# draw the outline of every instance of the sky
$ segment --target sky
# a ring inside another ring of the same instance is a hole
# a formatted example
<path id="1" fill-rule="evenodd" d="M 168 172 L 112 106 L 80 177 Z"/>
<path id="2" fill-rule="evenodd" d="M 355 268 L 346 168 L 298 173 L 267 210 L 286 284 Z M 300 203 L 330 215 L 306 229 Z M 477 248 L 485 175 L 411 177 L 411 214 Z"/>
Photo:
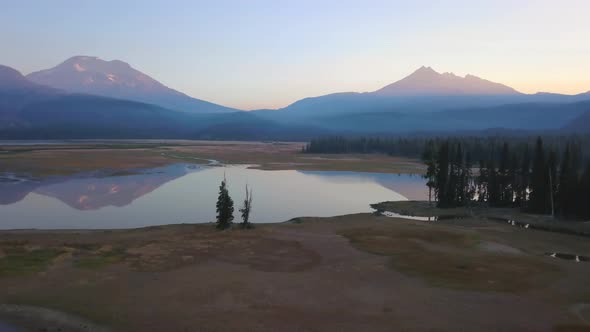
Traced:
<path id="1" fill-rule="evenodd" d="M 508 85 L 522 92 L 531 93 L 540 91 L 572 94 L 590 91 L 590 0 L 449 0 L 443 1 L 351 0 L 185 0 L 100 0 L 0 0 L 0 63 L 14 68 L 25 74 L 54 66 L 75 55 L 92 55 L 107 60 L 120 59 L 170 87 L 204 100 L 242 109 L 279 108 L 303 98 L 337 92 L 358 91 L 373 91 L 404 77 L 423 65 L 432 67 L 439 72 L 452 72 L 458 75 L 471 74 Z"/>

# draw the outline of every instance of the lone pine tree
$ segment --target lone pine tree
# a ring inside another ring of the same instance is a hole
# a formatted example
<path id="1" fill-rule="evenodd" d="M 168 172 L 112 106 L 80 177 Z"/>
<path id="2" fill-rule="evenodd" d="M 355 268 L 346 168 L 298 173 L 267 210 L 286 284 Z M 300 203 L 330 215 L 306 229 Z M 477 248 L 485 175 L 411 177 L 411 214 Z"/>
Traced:
<path id="1" fill-rule="evenodd" d="M 225 177 L 224 177 L 219 188 L 219 192 L 218 199 L 216 204 L 217 218 L 216 227 L 219 229 L 225 229 L 230 228 L 233 220 L 234 205 L 233 201 L 229 194 L 227 187 L 227 181 Z"/>

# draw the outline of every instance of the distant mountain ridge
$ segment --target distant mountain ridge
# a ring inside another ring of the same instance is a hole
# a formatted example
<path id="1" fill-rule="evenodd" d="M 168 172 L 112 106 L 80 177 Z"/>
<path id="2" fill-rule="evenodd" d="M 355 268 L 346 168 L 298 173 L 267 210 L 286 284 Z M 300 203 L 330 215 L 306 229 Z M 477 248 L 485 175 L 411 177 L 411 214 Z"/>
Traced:
<path id="1" fill-rule="evenodd" d="M 211 113 L 230 112 L 238 110 L 194 98 L 166 86 L 149 76 L 137 70 L 127 63 L 119 60 L 106 61 L 94 56 L 74 56 L 53 68 L 34 72 L 25 77 L 33 82 L 70 92 L 90 94 L 114 98 L 125 99 L 153 104 L 167 108 L 192 113 Z"/>
<path id="2" fill-rule="evenodd" d="M 524 94 L 506 85 L 486 80 L 470 74 L 463 77 L 450 73 L 439 73 L 430 67 L 422 66 L 407 76 L 376 91 L 363 93 L 353 92 L 334 93 L 315 97 L 304 98 L 276 111 L 260 110 L 255 112 L 264 118 L 285 123 L 307 123 L 324 118 L 350 114 L 375 113 L 390 113 L 405 114 L 428 113 L 459 109 L 483 109 L 497 106 L 536 103 L 573 103 L 590 100 L 590 94 L 567 95 L 548 93 Z"/>
<path id="3" fill-rule="evenodd" d="M 0 87 L 1 91 L 5 92 L 12 91 L 20 91 L 43 90 L 48 93 L 57 92 L 57 90 L 52 88 L 37 84 L 29 80 L 18 71 L 8 66 L 0 65 Z"/>
<path id="4" fill-rule="evenodd" d="M 582 114 L 565 125 L 562 129 L 565 132 L 588 133 L 590 133 L 590 105 L 587 106 L 587 111 Z"/>
<path id="5" fill-rule="evenodd" d="M 169 97 L 186 96 L 194 106 L 195 100 L 167 87 L 120 61 L 105 61 L 92 57 L 76 57 L 52 70 L 44 71 L 43 77 L 65 77 L 60 88 L 53 88 L 31 81 L 10 67 L 0 66 L 0 139 L 132 138 L 169 138 L 263 140 L 304 140 L 323 135 L 391 135 L 417 133 L 467 132 L 513 130 L 571 132 L 587 131 L 588 116 L 590 109 L 590 94 L 566 95 L 548 93 L 522 94 L 509 87 L 470 76 L 462 77 L 451 74 L 440 74 L 428 67 L 423 67 L 407 77 L 374 92 L 360 93 L 340 93 L 302 99 L 281 110 L 264 110 L 249 112 L 208 112 L 200 108 L 192 112 L 162 107 L 162 90 Z M 124 96 L 140 91 L 140 99 L 157 98 L 158 102 L 141 102 Z M 64 82 L 71 82 L 80 91 L 72 92 Z M 102 97 L 90 92 L 102 91 Z"/>
<path id="6" fill-rule="evenodd" d="M 65 132 L 69 131 L 84 134 L 98 128 L 106 133 L 125 130 L 143 131 L 156 130 L 172 132 L 181 128 L 186 130 L 192 117 L 188 114 L 167 109 L 151 104 L 86 94 L 76 94 L 52 88 L 29 81 L 21 73 L 14 69 L 6 66 L 0 66 L 0 135 L 9 133 L 1 133 L 2 129 L 18 134 L 26 131 L 30 135 L 38 135 L 43 138 L 42 130 L 48 130 L 53 133 L 57 130 Z M 19 137 L 27 139 L 27 135 Z"/>
<path id="7" fill-rule="evenodd" d="M 302 140 L 325 133 L 326 129 L 284 125 L 262 119 L 250 112 L 196 113 L 183 112 L 169 109 L 156 105 L 134 101 L 59 90 L 31 82 L 16 70 L 5 66 L 0 66 L 0 139 L 40 139 L 109 138 L 170 138 L 258 140 L 266 140 L 280 138 L 287 140 Z"/>
<path id="8" fill-rule="evenodd" d="M 10 67 L 0 65 L 0 129 L 19 126 L 23 124 L 22 120 L 19 116 L 18 111 L 25 105 L 43 100 L 59 95 L 60 91 L 31 82 L 24 77 L 20 72 Z"/>
<path id="9" fill-rule="evenodd" d="M 374 92 L 375 94 L 391 96 L 453 96 L 476 95 L 481 96 L 498 95 L 517 95 L 521 93 L 512 88 L 502 84 L 489 81 L 469 74 L 464 77 L 457 76 L 452 73 L 439 73 L 430 67 L 423 66 L 408 76 L 398 81 L 388 85 Z"/>
<path id="10" fill-rule="evenodd" d="M 28 87 L 34 85 L 23 76 L 16 70 L 8 66 L 0 65 L 0 89 L 9 90 L 20 89 L 24 87 Z"/>

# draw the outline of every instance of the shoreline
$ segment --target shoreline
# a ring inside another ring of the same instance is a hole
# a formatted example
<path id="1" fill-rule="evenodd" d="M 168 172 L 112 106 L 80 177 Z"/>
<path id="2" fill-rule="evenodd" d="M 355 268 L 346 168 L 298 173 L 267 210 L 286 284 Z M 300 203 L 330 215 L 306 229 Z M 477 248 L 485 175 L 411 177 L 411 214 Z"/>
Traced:
<path id="1" fill-rule="evenodd" d="M 433 206 L 429 205 L 428 201 L 410 201 L 386 202 L 372 204 L 373 208 L 378 211 L 383 211 L 392 212 L 401 216 L 433 218 L 433 221 L 454 220 L 460 224 L 461 219 L 476 218 L 487 220 L 498 223 L 506 223 L 510 225 L 527 229 L 567 234 L 590 237 L 590 222 L 575 220 L 559 220 L 547 215 L 543 215 L 531 214 L 521 211 L 517 208 L 497 208 L 480 205 L 476 205 L 472 207 L 461 207 L 445 209 L 440 209 Z"/>
<path id="2" fill-rule="evenodd" d="M 16 304 L 0 304 L 0 328 L 3 324 L 8 327 L 10 332 L 15 331 L 57 331 L 80 332 L 111 332 L 112 330 L 98 325 L 86 319 L 61 311 L 42 307 Z"/>

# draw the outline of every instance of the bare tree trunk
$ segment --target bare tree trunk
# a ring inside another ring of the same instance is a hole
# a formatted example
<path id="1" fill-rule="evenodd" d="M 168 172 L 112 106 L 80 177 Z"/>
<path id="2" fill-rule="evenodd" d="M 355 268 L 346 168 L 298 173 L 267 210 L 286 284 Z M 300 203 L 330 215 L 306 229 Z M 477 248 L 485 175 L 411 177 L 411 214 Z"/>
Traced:
<path id="1" fill-rule="evenodd" d="M 251 212 L 253 195 L 252 197 L 252 189 L 247 186 L 249 185 L 246 185 L 246 194 L 243 206 L 239 211 L 241 212 L 243 221 L 241 225 L 245 228 L 249 228 L 250 226 L 249 217 Z"/>

